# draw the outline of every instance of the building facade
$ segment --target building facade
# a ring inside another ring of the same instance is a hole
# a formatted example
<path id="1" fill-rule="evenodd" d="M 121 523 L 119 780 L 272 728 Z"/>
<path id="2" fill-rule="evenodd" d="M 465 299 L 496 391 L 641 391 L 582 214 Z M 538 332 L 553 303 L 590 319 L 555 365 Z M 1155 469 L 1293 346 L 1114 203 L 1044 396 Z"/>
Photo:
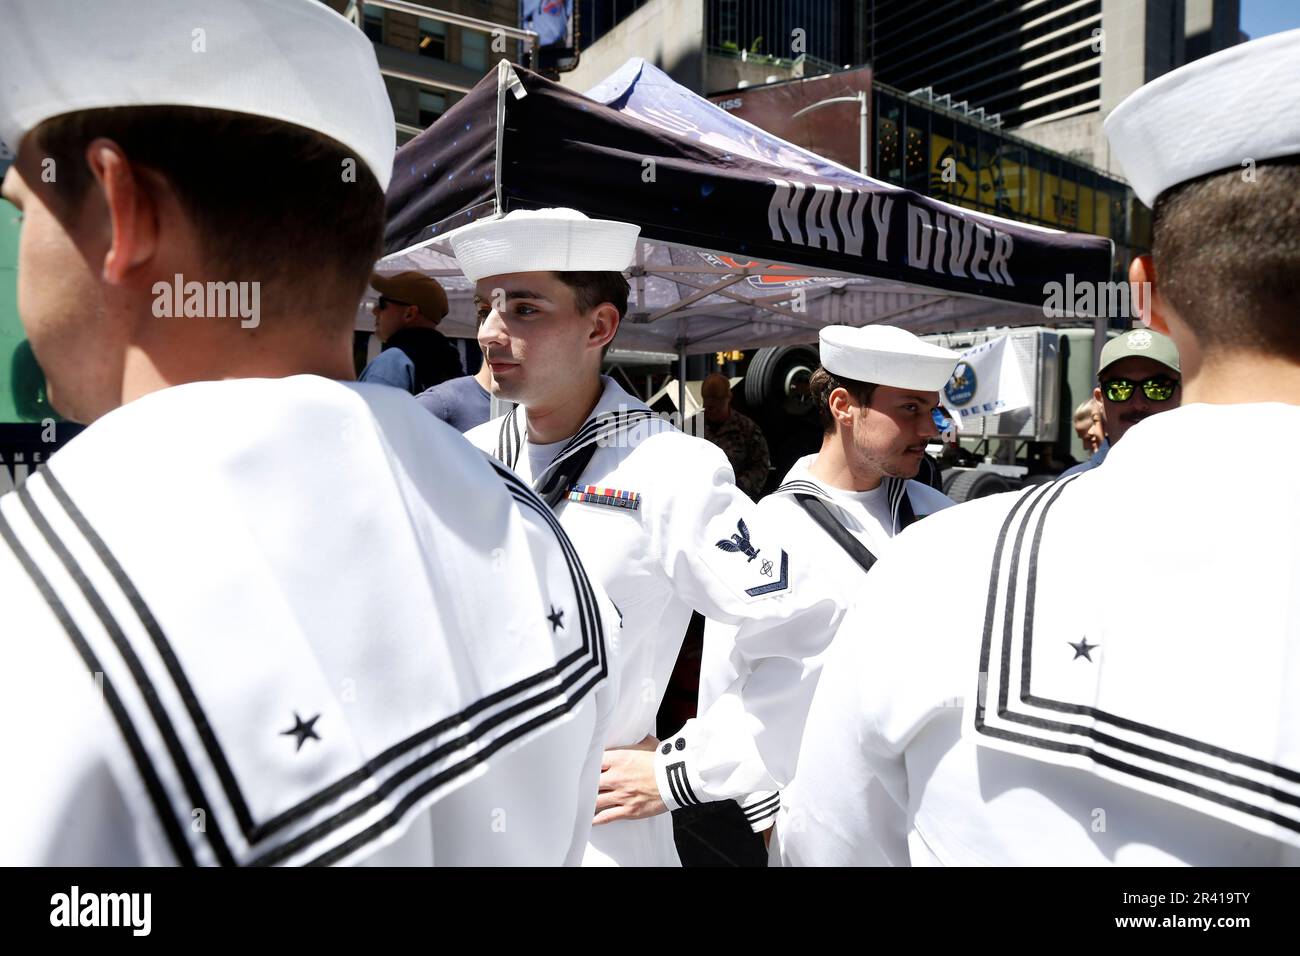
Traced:
<path id="1" fill-rule="evenodd" d="M 1024 138 L 1118 176 L 1101 127 L 1102 119 L 1129 94 L 1148 81 L 1187 62 L 1240 41 L 1240 0 L 953 0 L 871 0 L 867 5 L 868 57 L 879 80 L 910 93 L 928 91 L 936 97 L 994 117 Z"/>
<path id="2" fill-rule="evenodd" d="M 395 114 L 399 146 L 431 124 L 502 59 L 521 60 L 521 48 L 518 41 L 498 42 L 494 45 L 489 31 L 447 23 L 436 15 L 440 12 L 458 14 L 488 23 L 519 27 L 519 0 L 412 0 L 412 5 L 429 8 L 429 16 L 394 10 L 363 0 L 321 0 L 334 9 L 357 20 L 374 45 Z"/>
<path id="3" fill-rule="evenodd" d="M 784 0 L 593 0 L 588 6 L 595 22 L 578 30 L 583 51 L 579 70 L 562 79 L 580 89 L 589 88 L 631 56 L 643 55 L 685 85 L 704 95 L 869 64 L 878 82 L 983 116 L 1031 141 L 1113 175 L 1119 175 L 1101 129 L 1102 118 L 1135 88 L 1184 63 L 1240 41 L 1240 0 Z"/>

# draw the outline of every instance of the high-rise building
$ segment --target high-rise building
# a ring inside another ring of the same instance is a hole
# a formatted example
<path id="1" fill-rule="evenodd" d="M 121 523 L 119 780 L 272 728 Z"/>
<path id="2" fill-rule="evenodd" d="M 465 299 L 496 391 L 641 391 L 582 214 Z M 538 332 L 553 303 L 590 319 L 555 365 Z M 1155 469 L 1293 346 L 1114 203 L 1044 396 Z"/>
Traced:
<path id="1" fill-rule="evenodd" d="M 934 3 L 909 0 L 877 0 L 868 5 L 868 55 L 878 79 L 908 91 L 925 88 L 998 116 L 1010 127 L 1030 126 L 1097 109 L 1099 105 L 1104 38 L 1102 0 L 1057 3 L 1050 0 L 987 0 L 983 2 Z"/>
<path id="2" fill-rule="evenodd" d="M 796 77 L 810 76 L 866 62 L 866 36 L 862 29 L 865 0 L 576 0 L 580 58 L 578 69 L 562 76 L 562 81 L 578 89 L 588 89 L 632 56 L 644 56 L 693 91 L 704 93 Z"/>
<path id="3" fill-rule="evenodd" d="M 1100 121 L 1135 88 L 1184 63 L 1240 41 L 1238 0 L 867 0 L 868 57 L 878 80 L 910 92 L 923 90 L 999 117 L 1003 126 L 1027 138 L 1115 174 Z"/>
<path id="4" fill-rule="evenodd" d="M 458 15 L 485 24 L 496 24 L 515 31 L 519 24 L 519 0 L 408 0 L 400 11 L 369 0 L 320 0 L 340 13 L 352 16 L 374 44 L 380 68 L 383 72 L 397 123 L 399 145 L 435 121 L 502 58 L 519 59 L 519 44 L 513 40 L 497 45 L 502 48 L 494 51 L 489 30 L 447 21 L 446 14 Z M 428 17 L 408 8 L 428 8 Z"/>
<path id="5" fill-rule="evenodd" d="M 1183 63 L 1240 41 L 1240 0 L 579 0 L 581 64 L 564 82 L 586 89 L 633 55 L 647 56 L 685 85 L 706 94 L 870 64 L 877 82 L 996 118 L 994 124 L 1116 175 L 1101 129 L 1102 118 L 1134 89 Z"/>

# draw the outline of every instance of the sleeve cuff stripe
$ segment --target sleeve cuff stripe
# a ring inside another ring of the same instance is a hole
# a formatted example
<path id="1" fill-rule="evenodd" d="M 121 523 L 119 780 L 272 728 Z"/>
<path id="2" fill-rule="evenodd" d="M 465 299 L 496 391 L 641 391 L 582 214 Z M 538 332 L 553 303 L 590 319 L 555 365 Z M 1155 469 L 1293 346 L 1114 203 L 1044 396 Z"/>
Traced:
<path id="1" fill-rule="evenodd" d="M 752 823 L 776 814 L 780 807 L 779 793 L 767 800 L 744 809 L 746 819 Z"/>
<path id="2" fill-rule="evenodd" d="M 669 765 L 666 769 L 667 779 L 674 799 L 682 806 L 693 806 L 701 803 L 694 793 L 690 785 L 684 762 L 679 762 Z"/>

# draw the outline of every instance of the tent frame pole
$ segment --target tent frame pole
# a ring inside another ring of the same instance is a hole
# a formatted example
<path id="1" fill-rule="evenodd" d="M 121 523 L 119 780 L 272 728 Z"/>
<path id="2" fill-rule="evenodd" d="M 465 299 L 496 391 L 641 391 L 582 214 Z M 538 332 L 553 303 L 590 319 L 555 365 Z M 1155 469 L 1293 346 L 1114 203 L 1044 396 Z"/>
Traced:
<path id="1" fill-rule="evenodd" d="M 678 353 L 678 409 L 681 429 L 685 432 L 687 419 L 686 406 L 686 357 L 686 348 L 688 343 L 687 330 L 687 320 L 685 316 L 678 316 L 678 333 L 675 345 Z"/>
<path id="2" fill-rule="evenodd" d="M 712 294 L 718 293 L 743 279 L 744 275 L 732 275 L 708 287 L 693 286 L 698 290 L 672 306 L 652 314 L 644 320 L 647 324 L 672 314 Z"/>

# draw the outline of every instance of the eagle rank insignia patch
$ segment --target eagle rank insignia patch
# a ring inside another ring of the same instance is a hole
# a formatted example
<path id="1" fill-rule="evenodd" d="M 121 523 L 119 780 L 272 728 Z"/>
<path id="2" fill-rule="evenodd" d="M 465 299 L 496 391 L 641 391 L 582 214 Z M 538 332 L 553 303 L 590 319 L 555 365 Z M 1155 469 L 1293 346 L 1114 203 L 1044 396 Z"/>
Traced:
<path id="1" fill-rule="evenodd" d="M 758 597 L 786 589 L 789 581 L 789 556 L 782 548 L 779 560 L 772 558 L 760 559 L 761 549 L 754 546 L 750 530 L 743 519 L 738 519 L 736 532 L 728 538 L 718 540 L 714 545 L 718 550 L 730 554 L 737 554 L 744 557 L 746 566 L 753 565 L 757 558 L 760 562 L 756 567 L 761 578 L 759 583 L 751 587 L 743 587 L 744 593 L 750 597 Z"/>

